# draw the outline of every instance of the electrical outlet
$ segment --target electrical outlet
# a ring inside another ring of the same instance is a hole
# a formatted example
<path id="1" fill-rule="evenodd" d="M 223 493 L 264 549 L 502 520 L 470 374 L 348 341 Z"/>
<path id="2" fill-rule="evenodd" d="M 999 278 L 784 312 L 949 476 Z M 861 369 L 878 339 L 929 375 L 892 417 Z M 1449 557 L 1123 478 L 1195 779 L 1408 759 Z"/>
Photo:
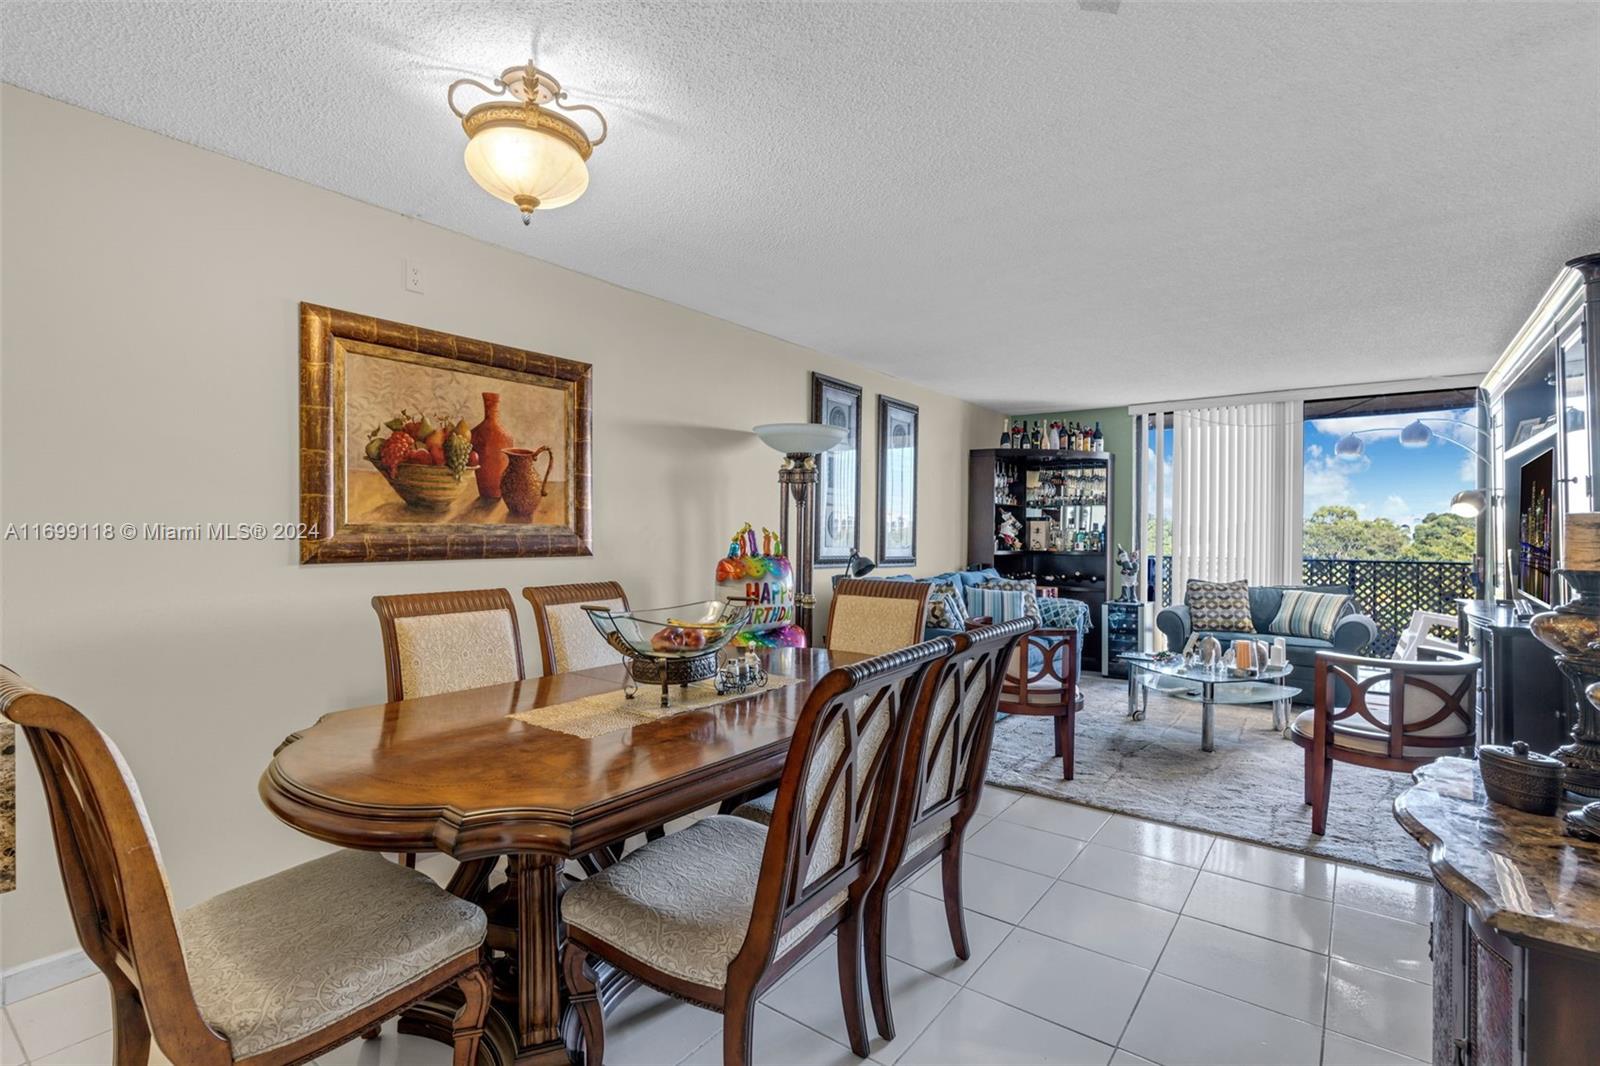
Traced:
<path id="1" fill-rule="evenodd" d="M 414 261 L 407 259 L 404 263 L 404 287 L 407 291 L 420 294 L 423 292 L 422 273 L 420 265 Z"/>

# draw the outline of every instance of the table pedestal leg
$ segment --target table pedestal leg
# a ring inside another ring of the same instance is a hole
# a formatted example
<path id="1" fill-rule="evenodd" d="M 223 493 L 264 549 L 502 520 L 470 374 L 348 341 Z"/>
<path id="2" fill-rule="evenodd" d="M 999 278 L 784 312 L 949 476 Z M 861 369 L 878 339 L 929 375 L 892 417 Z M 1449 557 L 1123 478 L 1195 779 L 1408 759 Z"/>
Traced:
<path id="1" fill-rule="evenodd" d="M 560 948 L 558 922 L 560 859 L 554 856 L 525 854 L 514 857 L 509 872 L 516 902 L 517 942 L 515 956 L 516 1009 L 514 1027 L 517 1040 L 515 1066 L 550 1063 L 564 1065 L 570 1061 L 560 1029 L 562 1006 L 558 959 Z"/>
<path id="2" fill-rule="evenodd" d="M 1203 685 L 1202 692 L 1202 739 L 1201 750 L 1207 752 L 1214 752 L 1214 697 L 1215 689 L 1214 685 L 1208 682 Z"/>
<path id="3" fill-rule="evenodd" d="M 1139 680 L 1139 669 L 1131 663 L 1128 666 L 1128 718 L 1136 721 L 1144 718 L 1144 712 L 1141 706 L 1143 698 L 1143 688 Z"/>

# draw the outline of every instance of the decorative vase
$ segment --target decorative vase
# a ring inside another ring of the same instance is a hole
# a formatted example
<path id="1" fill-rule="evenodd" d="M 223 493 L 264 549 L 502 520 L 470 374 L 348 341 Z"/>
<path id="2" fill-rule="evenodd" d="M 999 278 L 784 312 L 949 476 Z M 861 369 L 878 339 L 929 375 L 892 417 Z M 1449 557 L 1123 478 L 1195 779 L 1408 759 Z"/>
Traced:
<path id="1" fill-rule="evenodd" d="M 502 479 L 508 464 L 504 451 L 514 445 L 513 438 L 501 425 L 498 419 L 500 397 L 498 393 L 484 392 L 482 396 L 485 412 L 484 420 L 471 430 L 471 443 L 479 456 L 479 467 L 475 473 L 480 497 L 484 499 L 499 499 L 502 494 Z"/>
<path id="2" fill-rule="evenodd" d="M 1600 571 L 1562 569 L 1555 571 L 1577 591 L 1575 599 L 1552 610 L 1535 615 L 1528 624 L 1534 636 L 1554 652 L 1558 667 L 1567 678 L 1577 696 L 1578 723 L 1572 732 L 1573 741 L 1552 754 L 1566 766 L 1565 783 L 1568 790 L 1588 797 L 1600 797 L 1600 707 L 1585 696 L 1586 690 L 1600 680 Z"/>
<path id="3" fill-rule="evenodd" d="M 499 492 L 511 514 L 520 517 L 530 517 L 547 490 L 548 479 L 553 463 L 553 452 L 547 445 L 536 449 L 516 448 L 504 448 L 505 469 L 499 485 Z M 535 463 L 540 453 L 547 457 L 543 475 L 536 472 Z"/>

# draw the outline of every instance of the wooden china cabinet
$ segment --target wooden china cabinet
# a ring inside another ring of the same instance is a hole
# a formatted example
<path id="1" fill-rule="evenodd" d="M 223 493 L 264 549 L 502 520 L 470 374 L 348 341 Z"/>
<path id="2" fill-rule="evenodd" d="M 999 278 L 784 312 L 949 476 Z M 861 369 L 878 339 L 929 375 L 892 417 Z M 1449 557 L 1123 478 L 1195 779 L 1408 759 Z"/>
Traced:
<path id="1" fill-rule="evenodd" d="M 1041 592 L 1080 600 L 1088 606 L 1092 626 L 1097 626 L 1109 593 L 1109 577 L 1113 570 L 1115 536 L 1110 524 L 1113 510 L 1113 458 L 1110 453 L 1026 448 L 975 449 L 969 453 L 968 563 L 996 568 L 1004 576 L 1035 581 Z M 1103 645 L 1097 635 L 1083 634 L 1082 659 L 1084 670 L 1100 670 Z M 1004 540 L 1001 524 L 1019 531 L 1014 542 Z"/>

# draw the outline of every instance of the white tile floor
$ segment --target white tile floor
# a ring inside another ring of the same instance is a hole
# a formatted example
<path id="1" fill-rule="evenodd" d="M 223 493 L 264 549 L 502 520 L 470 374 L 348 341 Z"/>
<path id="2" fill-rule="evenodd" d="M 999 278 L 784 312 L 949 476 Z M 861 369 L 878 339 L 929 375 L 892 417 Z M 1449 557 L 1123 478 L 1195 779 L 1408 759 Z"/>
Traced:
<path id="1" fill-rule="evenodd" d="M 874 1038 L 871 1061 L 885 1065 L 996 1063 L 1192 1066 L 1413 1064 L 1430 1056 L 1431 991 L 1427 952 L 1428 888 L 1418 882 L 991 787 L 969 840 L 964 878 L 972 957 L 963 964 L 950 953 L 936 868 L 918 878 L 890 903 L 891 988 L 899 1035 L 890 1043 Z M 6 1066 L 110 1066 L 109 1003 L 102 978 L 91 977 L 6 1007 L 0 1020 Z M 783 1065 L 856 1063 L 844 1042 L 832 948 L 827 946 L 770 990 L 758 1012 L 756 1061 Z M 616 1066 L 720 1063 L 720 1017 L 640 989 L 608 1021 L 608 1061 Z M 318 1060 L 326 1066 L 422 1066 L 450 1061 L 443 1046 L 395 1034 L 391 1024 L 380 1041 L 350 1043 Z"/>

